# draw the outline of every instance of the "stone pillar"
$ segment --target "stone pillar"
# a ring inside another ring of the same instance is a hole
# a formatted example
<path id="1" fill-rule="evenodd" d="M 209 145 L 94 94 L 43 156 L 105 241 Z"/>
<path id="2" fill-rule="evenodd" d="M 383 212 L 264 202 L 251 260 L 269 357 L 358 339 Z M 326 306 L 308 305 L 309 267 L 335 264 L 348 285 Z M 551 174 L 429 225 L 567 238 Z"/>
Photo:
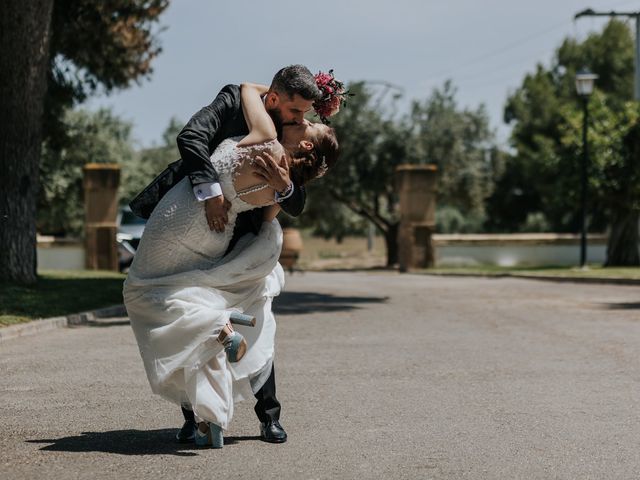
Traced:
<path id="1" fill-rule="evenodd" d="M 111 270 L 118 271 L 118 254 L 116 238 L 117 230 L 118 190 L 120 175 L 120 166 L 116 164 L 88 163 L 83 168 L 84 176 L 83 180 L 85 211 L 85 264 L 87 269 L 98 270 Z"/>
<path id="2" fill-rule="evenodd" d="M 400 224 L 398 232 L 399 263 L 400 271 L 404 272 L 412 268 L 428 268 L 434 265 L 435 254 L 432 241 L 432 237 L 435 227 L 436 187 L 437 167 L 433 165 L 411 165 L 399 165 L 396 169 L 396 179 L 400 202 Z"/>

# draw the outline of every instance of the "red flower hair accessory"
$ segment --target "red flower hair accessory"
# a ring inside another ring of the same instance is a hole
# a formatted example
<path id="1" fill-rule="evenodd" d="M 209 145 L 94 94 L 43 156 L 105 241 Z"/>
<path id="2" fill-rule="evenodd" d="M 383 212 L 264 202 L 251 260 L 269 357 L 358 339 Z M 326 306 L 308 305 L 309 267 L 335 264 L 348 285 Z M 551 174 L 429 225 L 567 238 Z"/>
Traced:
<path id="1" fill-rule="evenodd" d="M 332 69 L 327 73 L 319 72 L 315 77 L 316 83 L 323 95 L 321 99 L 314 102 L 313 107 L 316 113 L 324 124 L 329 124 L 328 118 L 338 113 L 342 104 L 346 105 L 346 101 L 347 97 L 353 95 L 345 90 L 343 83 L 335 79 Z"/>

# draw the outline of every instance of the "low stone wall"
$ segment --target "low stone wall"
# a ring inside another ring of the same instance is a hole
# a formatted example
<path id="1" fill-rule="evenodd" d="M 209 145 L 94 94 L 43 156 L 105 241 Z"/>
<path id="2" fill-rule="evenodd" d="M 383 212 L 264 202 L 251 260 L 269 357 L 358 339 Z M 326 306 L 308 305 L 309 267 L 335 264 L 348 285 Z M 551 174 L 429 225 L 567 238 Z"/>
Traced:
<path id="1" fill-rule="evenodd" d="M 451 235 L 437 234 L 433 236 L 433 243 L 435 247 L 436 265 L 441 267 L 485 265 L 512 266 L 529 266 L 548 265 L 569 266 L 578 264 L 580 252 L 580 236 L 571 234 L 537 233 L 529 234 L 455 234 Z M 604 263 L 606 256 L 607 235 L 589 235 L 587 243 L 587 262 L 592 263 Z"/>
<path id="2" fill-rule="evenodd" d="M 580 242 L 580 235 L 562 234 L 436 234 L 432 237 L 435 248 L 436 265 L 441 267 L 454 266 L 493 265 L 505 266 L 528 265 L 551 265 L 570 266 L 579 264 Z M 81 240 L 38 236 L 38 244 L 37 249 L 39 270 L 80 270 L 85 268 L 85 250 Z M 607 235 L 589 235 L 588 240 L 587 256 L 589 263 L 605 263 Z"/>
<path id="3" fill-rule="evenodd" d="M 37 254 L 38 270 L 85 270 L 85 250 L 83 242 L 78 239 L 69 239 L 38 235 L 37 240 Z"/>

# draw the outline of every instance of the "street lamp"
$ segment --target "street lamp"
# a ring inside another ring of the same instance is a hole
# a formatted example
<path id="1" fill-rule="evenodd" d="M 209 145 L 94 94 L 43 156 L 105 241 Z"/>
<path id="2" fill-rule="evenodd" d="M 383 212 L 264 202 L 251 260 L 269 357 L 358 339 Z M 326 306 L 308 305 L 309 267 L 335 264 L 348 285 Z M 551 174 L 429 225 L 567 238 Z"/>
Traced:
<path id="1" fill-rule="evenodd" d="M 598 75 L 594 74 L 584 67 L 583 69 L 577 72 L 576 77 L 576 89 L 578 94 L 584 98 L 589 96 L 592 94 L 595 81 L 598 77 Z"/>
<path id="2" fill-rule="evenodd" d="M 576 90 L 583 102 L 583 150 L 581 170 L 581 181 L 582 185 L 581 192 L 581 239 L 580 262 L 580 267 L 584 268 L 586 261 L 587 235 L 587 205 L 588 151 L 587 128 L 588 130 L 588 104 L 589 98 L 593 91 L 594 82 L 599 77 L 586 69 L 583 69 L 576 73 Z"/>

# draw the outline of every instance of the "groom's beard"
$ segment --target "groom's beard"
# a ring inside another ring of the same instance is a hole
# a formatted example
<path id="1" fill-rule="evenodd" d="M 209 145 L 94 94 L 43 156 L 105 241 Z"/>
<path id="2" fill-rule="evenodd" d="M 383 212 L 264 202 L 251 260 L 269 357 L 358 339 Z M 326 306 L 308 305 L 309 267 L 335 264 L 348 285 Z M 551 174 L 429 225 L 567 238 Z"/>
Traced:
<path id="1" fill-rule="evenodd" d="M 277 139 L 280 140 L 282 139 L 283 129 L 283 121 L 282 116 L 280 111 L 276 109 L 273 110 L 267 113 L 269 113 L 272 120 L 276 129 L 277 135 Z"/>

